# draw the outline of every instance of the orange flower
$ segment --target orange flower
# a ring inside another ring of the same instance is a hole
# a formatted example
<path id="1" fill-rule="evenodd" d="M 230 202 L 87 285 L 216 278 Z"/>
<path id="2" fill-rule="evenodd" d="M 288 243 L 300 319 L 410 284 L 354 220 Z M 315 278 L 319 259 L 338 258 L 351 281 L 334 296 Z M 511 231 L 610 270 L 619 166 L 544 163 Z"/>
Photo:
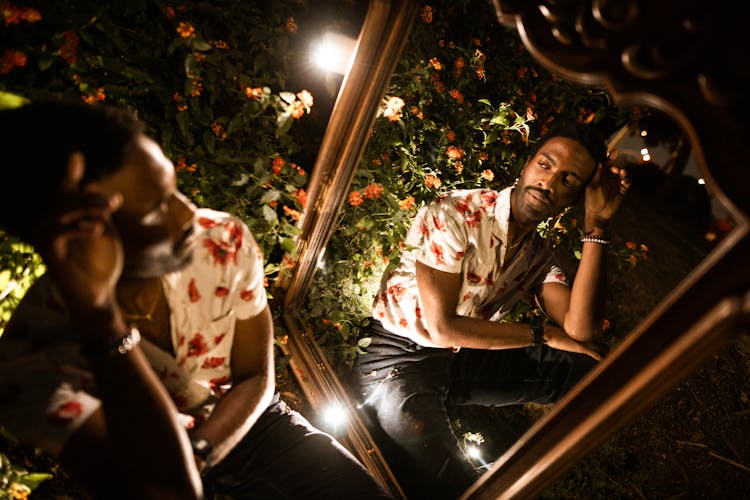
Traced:
<path id="1" fill-rule="evenodd" d="M 373 199 L 378 198 L 382 195 L 383 189 L 382 185 L 378 184 L 370 184 L 363 189 L 364 197 L 368 199 Z"/>
<path id="2" fill-rule="evenodd" d="M 215 122 L 211 124 L 211 128 L 214 135 L 222 139 L 224 139 L 228 136 L 222 124 L 218 123 L 219 122 Z"/>
<path id="3" fill-rule="evenodd" d="M 195 172 L 197 169 L 197 164 L 194 163 L 190 165 L 187 164 L 185 157 L 180 157 L 175 167 L 175 171 L 178 172 L 184 171 L 189 172 Z"/>
<path id="4" fill-rule="evenodd" d="M 272 171 L 274 176 L 278 176 L 281 172 L 282 168 L 285 164 L 285 163 L 284 159 L 278 156 L 276 156 L 273 160 L 272 167 Z"/>
<path id="5" fill-rule="evenodd" d="M 417 106 L 413 106 L 410 108 L 410 112 L 421 120 L 423 119 L 423 113 Z"/>
<path id="6" fill-rule="evenodd" d="M 480 162 L 489 160 L 488 159 L 488 153 L 484 151 L 482 151 L 478 153 L 477 158 Z"/>
<path id="7" fill-rule="evenodd" d="M 0 57 L 0 74 L 7 74 L 15 67 L 24 67 L 27 61 L 27 56 L 21 51 L 10 49 L 6 49 Z"/>
<path id="8" fill-rule="evenodd" d="M 464 157 L 464 151 L 460 147 L 453 145 L 446 147 L 446 154 L 449 158 L 453 160 L 458 160 Z"/>
<path id="9" fill-rule="evenodd" d="M 302 188 L 300 188 L 296 190 L 295 194 L 297 201 L 303 209 L 306 207 L 307 199 L 307 195 L 306 191 Z"/>
<path id="10" fill-rule="evenodd" d="M 461 56 L 460 56 L 454 60 L 453 67 L 453 72 L 455 77 L 458 78 L 461 74 L 463 69 L 466 65 L 466 60 Z"/>
<path id="11" fill-rule="evenodd" d="M 282 267 L 289 269 L 293 268 L 295 264 L 295 260 L 287 253 L 285 253 L 282 258 Z"/>
<path id="12" fill-rule="evenodd" d="M 296 33 L 298 29 L 298 27 L 293 17 L 289 17 L 286 22 L 285 27 L 286 31 L 290 33 Z"/>
<path id="13" fill-rule="evenodd" d="M 297 97 L 302 103 L 308 109 L 312 107 L 314 103 L 314 99 L 311 93 L 306 90 L 302 90 L 296 94 Z"/>
<path id="14" fill-rule="evenodd" d="M 202 82 L 200 78 L 196 78 L 191 81 L 192 88 L 191 91 L 191 96 L 196 97 L 201 95 L 203 90 L 203 86 Z"/>
<path id="15" fill-rule="evenodd" d="M 299 221 L 301 214 L 298 210 L 292 209 L 285 205 L 282 208 L 285 214 L 291 218 L 296 221 Z"/>
<path id="16" fill-rule="evenodd" d="M 385 112 L 384 110 L 384 115 L 389 121 L 394 122 L 398 120 L 401 116 L 401 111 L 405 103 L 400 97 L 395 96 L 390 98 L 387 102 Z"/>
<path id="17" fill-rule="evenodd" d="M 83 101 L 87 103 L 87 104 L 91 104 L 105 100 L 106 96 L 102 87 L 98 88 L 92 93 L 82 96 Z"/>
<path id="18" fill-rule="evenodd" d="M 305 108 L 302 103 L 303 102 L 298 101 L 294 101 L 290 106 L 290 114 L 293 119 L 300 119 L 305 113 Z"/>
<path id="19" fill-rule="evenodd" d="M 424 180 L 425 186 L 429 188 L 433 187 L 438 188 L 441 186 L 441 180 L 437 177 L 433 175 L 427 175 Z"/>
<path id="20" fill-rule="evenodd" d="M 431 6 L 427 5 L 426 5 L 421 9 L 420 16 L 421 20 L 425 23 L 428 24 L 432 23 L 433 19 L 433 10 Z"/>
<path id="21" fill-rule="evenodd" d="M 649 250 L 648 246 L 644 244 L 640 244 L 640 250 L 645 253 L 649 251 Z"/>
<path id="22" fill-rule="evenodd" d="M 464 100 L 464 96 L 459 89 L 451 89 L 450 93 L 451 97 L 458 101 L 459 104 L 463 104 Z"/>
<path id="23" fill-rule="evenodd" d="M 222 49 L 225 50 L 229 49 L 229 46 L 225 41 L 221 40 L 216 40 L 211 42 L 214 47 L 218 49 Z"/>
<path id="24" fill-rule="evenodd" d="M 636 249 L 636 243 L 632 241 L 628 241 L 627 243 L 626 241 L 626 247 L 631 250 L 635 251 Z"/>
<path id="25" fill-rule="evenodd" d="M 609 320 L 605 319 L 604 319 L 601 326 L 602 331 L 606 331 L 610 329 L 611 325 Z"/>
<path id="26" fill-rule="evenodd" d="M 79 45 L 79 37 L 74 33 L 70 31 L 65 31 L 63 34 L 63 41 L 60 47 L 59 52 L 60 57 L 64 59 L 69 65 L 75 64 L 77 56 L 77 52 Z"/>
<path id="27" fill-rule="evenodd" d="M 362 204 L 364 200 L 363 199 L 362 195 L 357 191 L 352 191 L 349 195 L 349 201 L 350 205 L 354 206 L 358 206 Z"/>
<path id="28" fill-rule="evenodd" d="M 263 95 L 263 89 L 258 87 L 254 88 L 248 87 L 245 88 L 245 93 L 247 97 L 252 99 L 257 100 Z"/>
<path id="29" fill-rule="evenodd" d="M 168 19 L 172 19 L 177 15 L 173 6 L 168 5 L 163 8 L 162 12 L 164 16 Z"/>
<path id="30" fill-rule="evenodd" d="M 22 20 L 31 23 L 41 20 L 41 15 L 38 10 L 31 8 L 22 8 L 11 5 L 10 2 L 4 2 L 1 8 L 0 12 L 4 18 L 4 23 L 6 27 L 12 24 L 19 24 Z"/>
<path id="31" fill-rule="evenodd" d="M 460 161 L 455 161 L 453 164 L 455 169 L 458 174 L 461 174 L 464 168 L 464 166 L 462 162 Z"/>
<path id="32" fill-rule="evenodd" d="M 481 176 L 484 179 L 488 181 L 492 181 L 494 178 L 494 174 L 491 169 L 486 169 L 482 171 Z"/>
<path id="33" fill-rule="evenodd" d="M 438 58 L 431 58 L 428 63 L 430 67 L 431 67 L 437 71 L 442 71 L 443 67 L 442 63 L 440 62 Z"/>
<path id="34" fill-rule="evenodd" d="M 449 142 L 453 142 L 455 139 L 455 134 L 452 130 L 448 130 L 446 133 L 446 138 L 447 138 Z"/>
<path id="35" fill-rule="evenodd" d="M 193 36 L 195 33 L 195 29 L 193 25 L 189 23 L 185 22 L 180 22 L 176 30 L 180 35 L 181 37 L 186 38 Z"/>
<path id="36" fill-rule="evenodd" d="M 400 201 L 399 206 L 400 210 L 408 210 L 414 207 L 415 205 L 415 199 L 413 196 L 409 196 L 405 199 Z"/>
<path id="37" fill-rule="evenodd" d="M 485 71 L 484 67 L 479 67 L 481 68 L 477 68 L 476 72 L 477 76 L 480 80 L 484 80 L 486 75 L 485 76 Z"/>

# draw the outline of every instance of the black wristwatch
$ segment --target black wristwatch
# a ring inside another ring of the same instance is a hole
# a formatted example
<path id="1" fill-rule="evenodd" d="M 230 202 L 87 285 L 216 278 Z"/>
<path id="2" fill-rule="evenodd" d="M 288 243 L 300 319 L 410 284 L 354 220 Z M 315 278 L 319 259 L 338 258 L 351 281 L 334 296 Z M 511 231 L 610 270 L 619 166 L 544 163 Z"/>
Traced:
<path id="1" fill-rule="evenodd" d="M 532 346 L 536 346 L 544 344 L 543 332 L 544 334 L 544 329 L 543 325 L 537 324 L 531 324 L 530 329 L 532 336 Z"/>
<path id="2" fill-rule="evenodd" d="M 212 451 L 213 447 L 211 443 L 207 440 L 203 438 L 191 438 L 191 443 L 194 455 L 195 455 L 208 462 L 208 457 Z"/>

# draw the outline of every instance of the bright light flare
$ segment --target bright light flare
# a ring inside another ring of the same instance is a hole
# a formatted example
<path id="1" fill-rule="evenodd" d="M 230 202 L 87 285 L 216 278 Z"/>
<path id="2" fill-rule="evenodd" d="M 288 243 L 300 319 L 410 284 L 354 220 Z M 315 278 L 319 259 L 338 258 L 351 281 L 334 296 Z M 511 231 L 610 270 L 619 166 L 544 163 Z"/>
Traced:
<path id="1" fill-rule="evenodd" d="M 313 46 L 311 55 L 314 63 L 321 69 L 341 74 L 345 74 L 348 68 L 355 49 L 356 41 L 355 39 L 336 33 L 326 32 L 318 43 Z"/>
<path id="2" fill-rule="evenodd" d="M 466 451 L 468 456 L 473 459 L 477 459 L 475 460 L 481 459 L 481 453 L 479 449 L 479 447 L 471 445 L 467 447 Z"/>
<path id="3" fill-rule="evenodd" d="M 331 403 L 321 411 L 323 420 L 328 427 L 335 429 L 345 424 L 348 417 L 346 408 L 337 403 Z"/>

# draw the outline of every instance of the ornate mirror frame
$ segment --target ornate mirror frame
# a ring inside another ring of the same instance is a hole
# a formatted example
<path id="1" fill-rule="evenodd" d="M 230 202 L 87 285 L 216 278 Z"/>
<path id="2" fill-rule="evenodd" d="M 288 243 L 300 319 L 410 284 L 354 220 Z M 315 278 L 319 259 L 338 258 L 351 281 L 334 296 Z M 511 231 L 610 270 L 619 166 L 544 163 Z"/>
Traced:
<path id="1" fill-rule="evenodd" d="M 652 405 L 736 337 L 750 322 L 750 268 L 745 261 L 750 253 L 750 171 L 744 163 L 743 141 L 750 138 L 747 112 L 750 102 L 743 89 L 750 88 L 750 71 L 745 59 L 749 49 L 740 16 L 722 1 L 552 0 L 492 0 L 499 22 L 517 29 L 525 46 L 539 62 L 562 77 L 581 84 L 605 87 L 616 103 L 623 106 L 646 105 L 662 111 L 676 121 L 690 140 L 706 185 L 732 216 L 737 226 L 627 337 L 593 372 L 553 407 L 466 492 L 463 498 L 524 498 L 538 495 L 613 434 Z M 299 312 L 344 200 L 372 128 L 378 106 L 416 17 L 419 2 L 404 0 L 371 0 L 357 43 L 356 53 L 345 76 L 310 180 L 308 205 L 300 226 L 297 263 L 290 278 L 281 283 L 281 316 L 290 333 L 285 349 L 296 377 L 313 410 L 332 401 L 351 408 L 352 404 Z M 349 415 L 344 435 L 339 437 L 398 498 L 405 495 L 357 413 Z"/>

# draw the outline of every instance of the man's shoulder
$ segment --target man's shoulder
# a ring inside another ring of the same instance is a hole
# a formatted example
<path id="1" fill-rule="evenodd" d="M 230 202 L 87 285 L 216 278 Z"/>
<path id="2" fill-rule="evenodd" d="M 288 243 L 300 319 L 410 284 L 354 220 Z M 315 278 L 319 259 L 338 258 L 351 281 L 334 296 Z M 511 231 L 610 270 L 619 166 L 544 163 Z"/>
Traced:
<path id="1" fill-rule="evenodd" d="M 218 225 L 223 225 L 231 222 L 243 224 L 245 223 L 238 217 L 228 212 L 201 207 L 196 210 L 196 217 L 199 225 L 205 228 L 209 228 Z"/>
<path id="2" fill-rule="evenodd" d="M 502 192 L 484 188 L 474 188 L 472 189 L 456 189 L 447 191 L 440 194 L 434 199 L 434 203 L 454 202 L 458 201 L 468 203 L 485 204 L 488 199 L 495 200 L 499 198 Z"/>

